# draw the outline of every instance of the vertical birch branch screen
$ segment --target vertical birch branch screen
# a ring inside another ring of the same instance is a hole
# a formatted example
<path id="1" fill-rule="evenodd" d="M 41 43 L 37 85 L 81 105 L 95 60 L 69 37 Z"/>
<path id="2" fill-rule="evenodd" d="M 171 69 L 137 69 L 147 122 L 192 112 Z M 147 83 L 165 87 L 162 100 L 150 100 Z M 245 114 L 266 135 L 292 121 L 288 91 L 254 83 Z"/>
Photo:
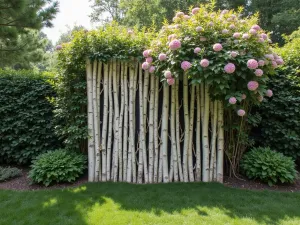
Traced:
<path id="1" fill-rule="evenodd" d="M 209 86 L 204 84 L 192 86 L 188 84 L 187 78 L 180 82 L 176 80 L 176 84 L 170 87 L 160 82 L 158 77 L 142 70 L 141 64 L 134 60 L 130 62 L 122 62 L 118 60 L 112 60 L 106 63 L 87 60 L 86 68 L 87 78 L 88 112 L 88 128 L 89 132 L 88 147 L 88 161 L 89 181 L 123 181 L 135 183 L 184 182 L 202 181 L 206 182 L 213 181 L 223 182 L 224 139 L 223 122 L 223 104 L 218 101 L 212 101 L 209 97 Z"/>

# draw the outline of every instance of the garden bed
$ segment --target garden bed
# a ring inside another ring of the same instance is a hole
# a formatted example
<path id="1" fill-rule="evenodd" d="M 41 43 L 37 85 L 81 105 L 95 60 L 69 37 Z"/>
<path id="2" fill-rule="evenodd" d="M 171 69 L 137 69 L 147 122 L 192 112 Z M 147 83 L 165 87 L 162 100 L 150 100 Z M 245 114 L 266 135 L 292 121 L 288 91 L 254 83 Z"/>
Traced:
<path id="1" fill-rule="evenodd" d="M 22 168 L 22 176 L 9 180 L 5 182 L 0 182 L 0 189 L 21 190 L 29 190 L 52 189 L 60 189 L 79 186 L 79 185 L 87 182 L 87 173 L 80 177 L 76 182 L 72 183 L 64 183 L 52 185 L 48 187 L 36 184 L 30 184 L 30 180 L 28 177 L 29 168 Z M 275 185 L 271 187 L 266 184 L 254 180 L 250 180 L 244 177 L 242 177 L 239 179 L 232 177 L 233 178 L 228 177 L 224 177 L 224 186 L 231 187 L 240 189 L 255 190 L 270 190 L 274 191 L 295 192 L 300 192 L 300 179 L 296 180 L 294 184 L 279 185 Z"/>
<path id="2" fill-rule="evenodd" d="M 10 180 L 4 182 L 0 182 L 0 189 L 20 190 L 30 190 L 49 189 L 61 189 L 70 187 L 74 187 L 78 186 L 83 183 L 87 182 L 87 173 L 80 177 L 76 182 L 72 183 L 65 183 L 57 184 L 46 187 L 42 185 L 35 184 L 31 184 L 31 180 L 28 178 L 29 168 L 21 168 L 22 170 L 22 176 L 14 178 Z"/>

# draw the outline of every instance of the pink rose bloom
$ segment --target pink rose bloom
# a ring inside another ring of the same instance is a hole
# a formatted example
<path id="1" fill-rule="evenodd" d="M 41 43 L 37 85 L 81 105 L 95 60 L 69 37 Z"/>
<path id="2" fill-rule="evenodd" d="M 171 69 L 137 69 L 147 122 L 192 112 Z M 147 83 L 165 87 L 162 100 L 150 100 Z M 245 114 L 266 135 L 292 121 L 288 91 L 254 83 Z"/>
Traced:
<path id="1" fill-rule="evenodd" d="M 231 15 L 231 17 L 234 21 L 236 19 L 236 15 Z"/>
<path id="2" fill-rule="evenodd" d="M 171 50 L 175 50 L 181 47 L 181 42 L 179 40 L 175 39 L 173 40 L 169 43 L 169 47 Z"/>
<path id="3" fill-rule="evenodd" d="M 166 79 L 171 79 L 172 78 L 172 74 L 171 71 L 165 71 L 164 76 Z"/>
<path id="4" fill-rule="evenodd" d="M 203 59 L 200 61 L 200 65 L 205 68 L 209 66 L 209 60 L 205 59 Z"/>
<path id="5" fill-rule="evenodd" d="M 222 32 L 224 34 L 228 34 L 230 32 L 226 29 L 223 29 Z"/>
<path id="6" fill-rule="evenodd" d="M 266 54 L 265 57 L 266 58 L 270 60 L 274 60 L 275 59 L 273 54 Z"/>
<path id="7" fill-rule="evenodd" d="M 251 59 L 247 61 L 247 67 L 250 69 L 256 69 L 258 67 L 258 63 L 255 59 Z"/>
<path id="8" fill-rule="evenodd" d="M 256 69 L 255 72 L 254 72 L 256 76 L 261 77 L 263 74 L 263 70 L 259 69 Z"/>
<path id="9" fill-rule="evenodd" d="M 232 104 L 236 104 L 237 100 L 235 97 L 232 97 L 229 99 L 229 103 Z"/>
<path id="10" fill-rule="evenodd" d="M 196 27 L 196 31 L 199 32 L 203 31 L 203 28 L 201 26 L 197 26 L 199 27 Z"/>
<path id="11" fill-rule="evenodd" d="M 259 85 L 257 81 L 250 81 L 250 83 L 249 81 L 247 85 L 248 89 L 248 90 L 253 91 L 255 91 L 258 87 Z"/>
<path id="12" fill-rule="evenodd" d="M 173 17 L 172 21 L 174 22 L 178 20 L 179 18 L 180 17 L 175 17 L 177 16 Z"/>
<path id="13" fill-rule="evenodd" d="M 203 42 L 207 40 L 205 37 L 200 37 L 200 41 Z"/>
<path id="14" fill-rule="evenodd" d="M 144 58 L 149 57 L 149 50 L 145 50 L 143 53 L 143 56 L 146 57 Z"/>
<path id="15" fill-rule="evenodd" d="M 168 40 L 171 41 L 171 40 L 176 38 L 176 35 L 174 34 L 172 34 L 168 36 Z"/>
<path id="16" fill-rule="evenodd" d="M 247 96 L 245 95 L 247 94 L 242 94 L 241 98 L 244 100 L 245 100 Z"/>
<path id="17" fill-rule="evenodd" d="M 146 63 L 147 61 L 150 65 L 153 61 L 153 58 L 151 57 L 147 57 L 146 59 Z"/>
<path id="18" fill-rule="evenodd" d="M 192 10 L 192 14 L 194 14 L 194 15 L 198 13 L 200 9 L 201 8 L 193 8 Z"/>
<path id="19" fill-rule="evenodd" d="M 194 53 L 197 54 L 201 51 L 201 48 L 197 47 L 194 49 Z"/>
<path id="20" fill-rule="evenodd" d="M 208 22 L 210 23 L 207 25 L 212 26 L 215 24 L 213 22 Z"/>
<path id="21" fill-rule="evenodd" d="M 169 85 L 171 85 L 169 86 L 174 85 L 175 81 L 175 79 L 174 78 L 171 78 L 167 79 L 168 86 Z"/>
<path id="22" fill-rule="evenodd" d="M 237 112 L 237 115 L 243 117 L 245 115 L 245 111 L 243 109 L 239 109 Z"/>
<path id="23" fill-rule="evenodd" d="M 262 102 L 264 98 L 262 97 L 264 96 L 259 95 L 257 98 L 258 101 L 261 102 Z"/>
<path id="24" fill-rule="evenodd" d="M 238 53 L 239 52 L 233 51 L 230 53 L 231 57 L 235 58 L 238 54 Z"/>
<path id="25" fill-rule="evenodd" d="M 228 10 L 222 10 L 221 14 L 223 15 L 228 13 L 230 11 Z"/>
<path id="26" fill-rule="evenodd" d="M 160 61 L 162 61 L 166 60 L 167 57 L 166 54 L 162 53 L 160 53 L 158 58 L 159 58 Z"/>
<path id="27" fill-rule="evenodd" d="M 62 45 L 57 45 L 56 48 L 57 52 L 58 51 L 62 49 Z"/>
<path id="28" fill-rule="evenodd" d="M 261 38 L 263 38 L 265 40 L 269 39 L 268 38 L 267 34 L 263 33 L 262 35 L 261 33 Z"/>
<path id="29" fill-rule="evenodd" d="M 276 58 L 276 63 L 279 65 L 283 65 L 284 63 L 283 59 L 281 58 L 277 59 Z"/>
<path id="30" fill-rule="evenodd" d="M 183 61 L 181 64 L 181 68 L 185 71 L 189 69 L 190 67 L 191 69 L 192 64 L 191 63 L 187 61 Z"/>
<path id="31" fill-rule="evenodd" d="M 266 96 L 268 97 L 272 97 L 273 95 L 273 94 L 272 90 L 268 89 L 266 92 Z"/>
<path id="32" fill-rule="evenodd" d="M 233 24 L 232 24 L 228 27 L 231 29 L 235 29 L 235 25 Z"/>
<path id="33" fill-rule="evenodd" d="M 129 30 L 127 31 L 129 35 L 131 35 L 135 32 L 131 31 L 133 30 Z"/>
<path id="34" fill-rule="evenodd" d="M 176 15 L 176 17 L 180 17 L 184 16 L 184 13 L 182 12 L 177 12 Z"/>
<path id="35" fill-rule="evenodd" d="M 174 25 L 174 27 L 175 29 L 179 29 L 181 25 L 179 24 L 178 24 Z"/>
<path id="36" fill-rule="evenodd" d="M 223 48 L 221 44 L 219 43 L 217 43 L 213 45 L 213 50 L 217 52 L 221 51 Z"/>
<path id="37" fill-rule="evenodd" d="M 234 73 L 235 69 L 235 65 L 232 63 L 228 63 L 224 68 L 224 69 L 226 73 L 230 74 Z"/>
<path id="38" fill-rule="evenodd" d="M 277 61 L 272 61 L 272 66 L 273 68 L 277 68 L 278 66 L 276 62 Z"/>
<path id="39" fill-rule="evenodd" d="M 155 69 L 155 66 L 151 66 L 149 69 L 149 73 L 154 73 Z"/>
<path id="40" fill-rule="evenodd" d="M 148 70 L 150 66 L 151 65 L 147 62 L 144 62 L 142 65 L 142 69 L 144 70 Z"/>
<path id="41" fill-rule="evenodd" d="M 186 15 L 185 15 L 182 17 L 186 20 L 190 19 L 190 16 Z"/>
<path id="42" fill-rule="evenodd" d="M 258 31 L 261 29 L 259 25 L 254 25 L 250 28 L 253 29 L 254 29 Z"/>
<path id="43" fill-rule="evenodd" d="M 255 35 L 257 32 L 258 31 L 254 29 L 250 29 L 249 32 L 250 34 Z"/>
<path id="44" fill-rule="evenodd" d="M 259 60 L 258 63 L 259 66 L 264 66 L 265 65 L 265 61 L 263 60 Z"/>
<path id="45" fill-rule="evenodd" d="M 237 32 L 233 34 L 234 39 L 235 38 L 239 38 L 241 34 L 238 32 Z"/>
<path id="46" fill-rule="evenodd" d="M 259 38 L 258 41 L 259 43 L 263 43 L 265 40 L 263 38 Z"/>
<path id="47" fill-rule="evenodd" d="M 246 33 L 242 35 L 242 38 L 245 39 L 249 39 L 250 35 L 249 37 L 249 34 Z"/>

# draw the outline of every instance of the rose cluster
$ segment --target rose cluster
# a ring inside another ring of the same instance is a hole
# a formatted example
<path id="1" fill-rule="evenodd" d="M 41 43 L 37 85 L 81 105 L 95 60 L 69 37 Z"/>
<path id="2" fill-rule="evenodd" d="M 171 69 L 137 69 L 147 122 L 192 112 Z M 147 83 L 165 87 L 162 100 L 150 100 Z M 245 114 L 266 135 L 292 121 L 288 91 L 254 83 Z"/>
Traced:
<path id="1" fill-rule="evenodd" d="M 231 96 L 228 100 L 228 105 L 237 108 L 237 115 L 243 116 L 247 113 L 238 104 L 244 101 L 252 101 L 257 98 L 256 102 L 262 102 L 265 97 L 260 94 L 265 92 L 265 96 L 272 97 L 273 93 L 272 90 L 265 90 L 266 77 L 272 69 L 273 70 L 284 63 L 283 59 L 272 51 L 269 45 L 271 41 L 268 36 L 255 21 L 253 18 L 241 19 L 233 11 L 225 10 L 219 13 L 209 11 L 204 7 L 191 9 L 191 14 L 187 15 L 182 12 L 177 12 L 173 20 L 174 24 L 168 25 L 163 27 L 159 34 L 158 41 L 153 42 L 151 49 L 145 50 L 143 54 L 145 61 L 142 65 L 143 69 L 160 76 L 170 85 L 175 84 L 175 73 L 177 78 L 179 73 L 191 79 L 195 76 L 205 82 L 212 73 L 213 79 L 219 80 L 212 85 L 218 85 L 222 79 L 229 83 L 243 79 L 243 82 L 239 82 L 238 91 L 234 90 L 230 93 L 230 85 L 228 85 L 226 96 Z M 219 35 L 218 42 L 212 41 L 217 39 L 212 37 L 212 34 Z M 156 71 L 155 66 L 159 65 L 159 71 Z M 246 96 L 255 96 L 250 98 Z"/>

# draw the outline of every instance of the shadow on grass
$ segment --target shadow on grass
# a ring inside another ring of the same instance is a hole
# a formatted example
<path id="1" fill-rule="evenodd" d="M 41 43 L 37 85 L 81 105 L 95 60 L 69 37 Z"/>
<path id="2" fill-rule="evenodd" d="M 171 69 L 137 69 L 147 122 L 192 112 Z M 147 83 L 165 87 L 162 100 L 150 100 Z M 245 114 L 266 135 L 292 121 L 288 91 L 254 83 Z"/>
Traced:
<path id="1" fill-rule="evenodd" d="M 214 211 L 215 215 L 223 215 L 228 219 L 235 220 L 235 224 L 242 224 L 242 219 L 248 219 L 259 224 L 281 224 L 283 220 L 289 219 L 300 223 L 300 193 L 287 193 L 264 191 L 265 192 L 240 190 L 224 187 L 223 185 L 215 183 L 184 183 L 141 185 L 122 183 L 88 183 L 74 189 L 27 192 L 5 191 L 0 191 L 0 211 L 3 216 L 0 217 L 0 224 L 84 224 L 95 224 L 90 218 L 99 216 L 99 218 L 93 218 L 98 221 L 111 215 L 112 221 L 119 221 L 113 218 L 123 217 L 123 223 L 115 223 L 118 224 L 126 224 L 131 222 L 130 218 L 125 218 L 127 214 L 133 213 L 129 216 L 133 217 L 141 214 L 146 215 L 150 214 L 156 218 L 161 219 L 168 214 L 172 216 L 175 215 L 183 217 L 196 212 L 195 219 L 205 218 L 209 219 L 213 216 L 211 212 Z"/>

